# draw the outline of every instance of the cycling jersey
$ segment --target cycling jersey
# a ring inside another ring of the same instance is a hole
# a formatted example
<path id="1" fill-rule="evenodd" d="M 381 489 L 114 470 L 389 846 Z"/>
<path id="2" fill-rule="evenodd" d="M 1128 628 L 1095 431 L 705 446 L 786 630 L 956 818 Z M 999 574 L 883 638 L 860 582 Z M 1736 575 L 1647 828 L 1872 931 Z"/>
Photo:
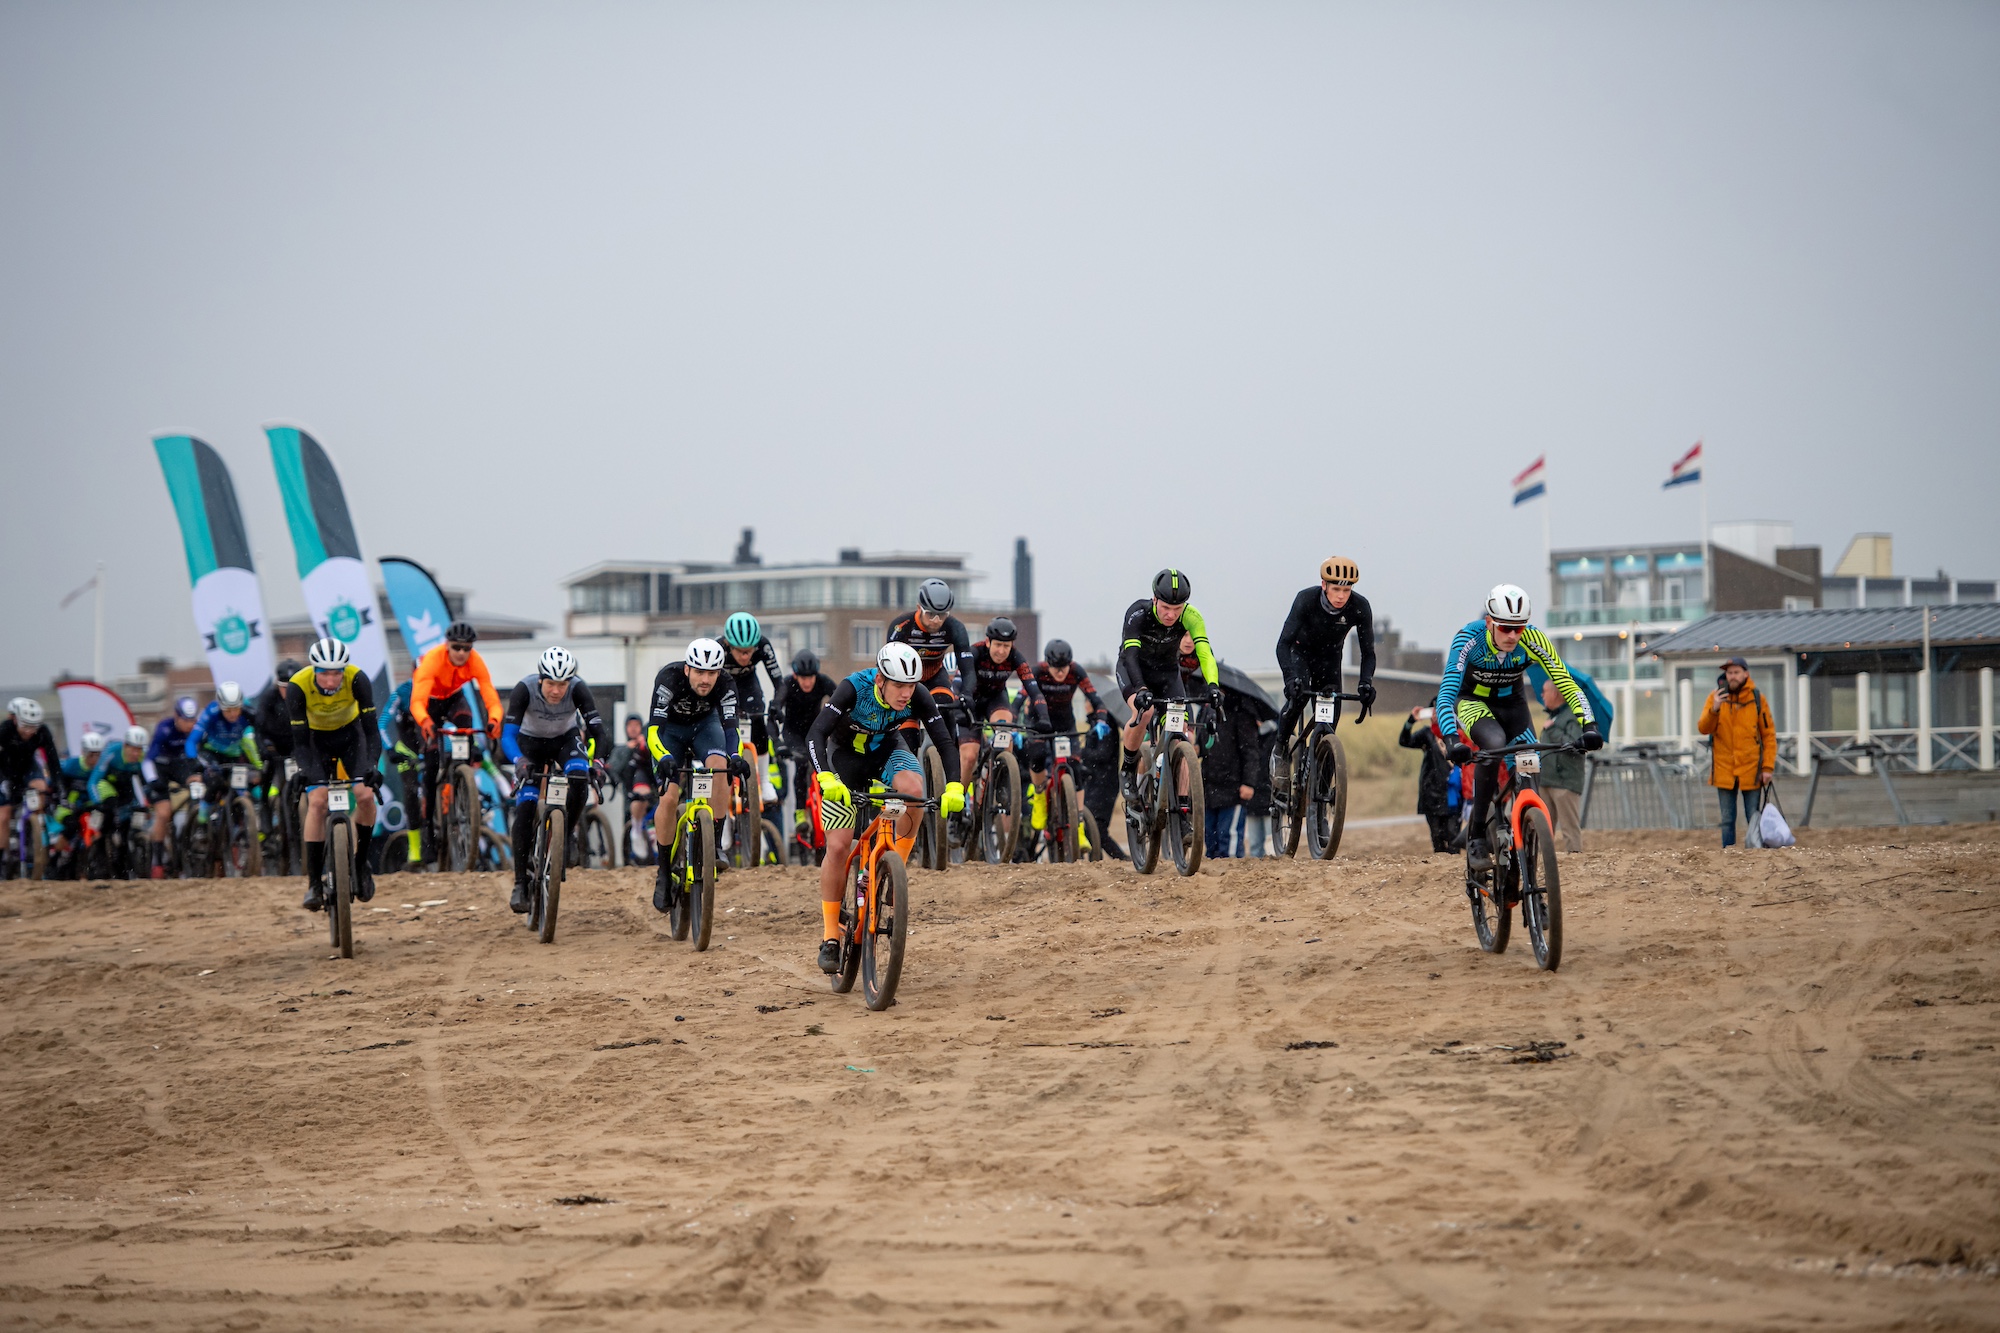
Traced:
<path id="1" fill-rule="evenodd" d="M 836 684 L 825 672 L 815 673 L 812 690 L 800 688 L 795 677 L 789 676 L 782 680 L 774 697 L 773 712 L 788 743 L 803 740 L 827 699 L 832 695 Z"/>
<path id="2" fill-rule="evenodd" d="M 521 739 L 553 740 L 583 727 L 595 749 L 585 753 L 610 752 L 610 737 L 587 684 L 580 679 L 572 680 L 562 702 L 552 705 L 542 696 L 540 675 L 531 673 L 516 684 L 511 692 L 504 718 L 501 742 L 503 751 L 510 761 L 518 762 L 521 757 Z"/>
<path id="3" fill-rule="evenodd" d="M 715 715 L 721 729 L 735 726 L 735 694 L 733 682 L 727 674 L 719 672 L 714 685 L 706 696 L 696 692 L 688 679 L 688 670 L 684 661 L 674 661 L 661 668 L 654 681 L 647 733 L 650 752 L 657 762 L 665 756 L 667 750 L 659 736 L 659 727 L 689 728 Z"/>
<path id="4" fill-rule="evenodd" d="M 943 764 L 947 781 L 959 781 L 959 763 L 955 740 L 938 707 L 935 697 L 922 687 L 913 691 L 908 706 L 892 710 L 882 699 L 877 686 L 877 668 L 867 668 L 840 681 L 806 737 L 814 768 L 820 771 L 832 771 L 836 755 L 881 757 L 887 747 L 907 748 L 903 725 L 911 719 L 924 725 Z"/>
<path id="5" fill-rule="evenodd" d="M 1494 644 L 1484 618 L 1470 622 L 1456 634 L 1447 653 L 1446 666 L 1436 704 L 1436 716 L 1446 737 L 1454 736 L 1478 719 L 1492 714 L 1496 703 L 1526 702 L 1521 690 L 1529 661 L 1541 665 L 1580 722 L 1587 726 L 1595 723 L 1588 699 L 1568 671 L 1552 644 L 1540 629 L 1527 625 L 1514 649 L 1502 654 Z"/>
<path id="6" fill-rule="evenodd" d="M 940 672 L 944 672 L 955 693 L 962 695 L 961 681 L 972 673 L 972 644 L 964 626 L 957 618 L 947 614 L 937 630 L 924 630 L 918 623 L 918 613 L 913 612 L 895 622 L 888 635 L 888 641 L 906 643 L 916 651 L 923 665 L 921 680 L 929 685 Z"/>
<path id="7" fill-rule="evenodd" d="M 258 699 L 252 725 L 257 735 L 260 751 L 269 750 L 279 755 L 289 755 L 291 745 L 289 709 L 284 681 L 277 681 L 262 692 Z"/>
<path id="8" fill-rule="evenodd" d="M 760 637 L 758 644 L 751 651 L 751 659 L 746 663 L 736 662 L 733 649 L 725 647 L 722 670 L 735 687 L 738 706 L 750 711 L 747 706 L 752 699 L 760 701 L 764 698 L 761 684 L 756 677 L 756 669 L 761 665 L 772 682 L 774 693 L 784 678 L 782 667 L 775 649 L 767 638 Z"/>
<path id="9" fill-rule="evenodd" d="M 502 707 L 487 666 L 477 649 L 471 650 L 463 667 L 453 664 L 448 657 L 448 644 L 439 644 L 424 655 L 412 674 L 412 713 L 421 721 L 430 717 L 435 706 L 456 696 L 467 683 L 475 684 L 483 704 L 488 726 L 501 715 Z"/>
<path id="10" fill-rule="evenodd" d="M 114 801 L 121 805 L 139 800 L 134 793 L 134 778 L 142 785 L 145 781 L 143 769 L 145 760 L 126 760 L 123 746 L 109 746 L 105 751 L 90 775 L 89 788 L 91 799 L 98 803 Z"/>
<path id="11" fill-rule="evenodd" d="M 1034 666 L 1034 677 L 1053 724 L 1060 731 L 1074 731 L 1076 726 L 1073 699 L 1080 690 L 1088 701 L 1093 716 L 1107 711 L 1093 684 L 1081 666 L 1071 663 L 1067 678 L 1059 681 L 1045 661 Z"/>
<path id="12" fill-rule="evenodd" d="M 19 784 L 33 776 L 33 766 L 37 752 L 41 755 L 48 774 L 52 777 L 61 771 L 62 759 L 54 741 L 52 732 L 46 724 L 40 724 L 31 732 L 23 732 L 12 715 L 0 721 L 0 777 L 10 778 Z"/>
<path id="13" fill-rule="evenodd" d="M 1206 632 L 1204 618 L 1195 606 L 1188 603 L 1175 624 L 1162 624 L 1155 615 L 1152 598 L 1143 598 L 1133 603 L 1125 612 L 1119 661 L 1122 678 L 1137 683 L 1160 675 L 1174 667 L 1179 651 L 1179 640 L 1184 633 L 1192 638 L 1196 660 L 1202 681 L 1210 685 L 1219 683 L 1219 675 Z"/>
<path id="14" fill-rule="evenodd" d="M 371 681 L 358 667 L 349 664 L 342 669 L 342 684 L 331 694 L 322 694 L 314 681 L 315 669 L 309 666 L 298 672 L 287 685 L 293 744 L 292 754 L 309 782 L 320 782 L 333 773 L 336 760 L 345 769 L 348 780 L 357 780 L 374 769 L 382 748 Z"/>
<path id="15" fill-rule="evenodd" d="M 185 732 L 176 728 L 177 714 L 170 713 L 156 724 L 146 752 L 146 759 L 154 763 L 157 769 L 179 771 L 184 767 L 187 756 L 185 741 L 192 731 Z"/>
<path id="16" fill-rule="evenodd" d="M 262 760 L 258 750 L 250 709 L 241 707 L 234 723 L 226 718 L 219 703 L 211 702 L 203 711 L 186 738 L 184 752 L 189 759 L 247 760 L 252 766 L 262 766 Z"/>
<path id="17" fill-rule="evenodd" d="M 1003 703 L 1007 697 L 1007 681 L 1011 678 L 1020 680 L 1029 699 L 1046 707 L 1032 666 L 1018 650 L 1011 653 L 1005 662 L 996 662 L 991 654 L 989 641 L 981 640 L 973 649 L 969 691 L 975 713 L 983 717 L 986 709 Z"/>
<path id="18" fill-rule="evenodd" d="M 1350 633 L 1359 633 L 1359 680 L 1370 683 L 1376 669 L 1371 605 L 1359 592 L 1351 593 L 1344 607 L 1332 608 L 1322 589 L 1316 586 L 1298 592 L 1277 641 L 1276 655 L 1288 693 L 1301 686 L 1316 691 L 1338 691 L 1341 687 L 1344 644 Z"/>

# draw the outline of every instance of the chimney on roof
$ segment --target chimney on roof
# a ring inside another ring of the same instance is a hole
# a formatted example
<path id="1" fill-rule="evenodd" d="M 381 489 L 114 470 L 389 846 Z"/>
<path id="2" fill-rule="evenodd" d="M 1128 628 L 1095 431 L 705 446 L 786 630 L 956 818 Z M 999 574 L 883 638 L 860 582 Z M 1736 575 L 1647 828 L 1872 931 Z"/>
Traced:
<path id="1" fill-rule="evenodd" d="M 838 562 L 844 565 L 862 563 L 862 552 L 860 548 L 841 548 L 838 552 Z"/>
<path id="2" fill-rule="evenodd" d="M 1024 610 L 1033 608 L 1033 562 L 1025 537 L 1017 538 L 1015 548 L 1013 578 L 1014 586 L 1013 604 L 1015 608 Z"/>
<path id="3" fill-rule="evenodd" d="M 734 552 L 733 561 L 734 565 L 761 565 L 761 556 L 753 552 L 754 536 L 754 527 L 743 527 L 741 531 L 741 539 Z"/>

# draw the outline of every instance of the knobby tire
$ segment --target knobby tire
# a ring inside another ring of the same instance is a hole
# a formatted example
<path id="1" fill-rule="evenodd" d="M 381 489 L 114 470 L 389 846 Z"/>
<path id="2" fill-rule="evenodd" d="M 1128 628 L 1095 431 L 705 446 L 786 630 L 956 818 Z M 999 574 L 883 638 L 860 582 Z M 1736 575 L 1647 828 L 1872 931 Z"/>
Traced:
<path id="1" fill-rule="evenodd" d="M 352 913 L 354 864 L 353 857 L 352 826 L 344 821 L 333 822 L 327 841 L 327 858 L 333 879 L 333 896 L 327 907 L 331 940 L 343 959 L 353 958 Z"/>
<path id="2" fill-rule="evenodd" d="M 872 928 L 861 942 L 861 966 L 865 1004 L 872 1011 L 883 1011 L 893 1003 L 904 959 L 910 915 L 907 873 L 901 857 L 893 850 L 885 850 L 877 861 L 872 882 Z"/>
<path id="3" fill-rule="evenodd" d="M 1522 918 L 1528 932 L 1537 966 L 1543 970 L 1554 971 L 1559 967 L 1562 949 L 1562 916 L 1559 874 L 1555 844 L 1546 815 L 1539 807 L 1530 807 L 1522 821 L 1522 844 L 1519 855 L 1522 872 Z"/>
<path id="4" fill-rule="evenodd" d="M 688 886 L 692 946 L 697 951 L 706 951 L 710 945 L 714 921 L 716 856 L 713 819 L 709 810 L 699 810 L 688 836 L 692 838 Z"/>

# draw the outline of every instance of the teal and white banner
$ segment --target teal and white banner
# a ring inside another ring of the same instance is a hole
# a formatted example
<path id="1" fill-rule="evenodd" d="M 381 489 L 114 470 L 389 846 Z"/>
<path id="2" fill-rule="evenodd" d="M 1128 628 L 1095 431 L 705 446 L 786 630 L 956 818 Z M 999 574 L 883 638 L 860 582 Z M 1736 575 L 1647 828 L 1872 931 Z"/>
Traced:
<path id="1" fill-rule="evenodd" d="M 434 578 L 427 569 L 416 561 L 400 557 L 382 557 L 379 562 L 391 607 L 398 620 L 404 644 L 413 668 L 426 653 L 443 642 L 450 620 L 448 605 Z"/>
<path id="2" fill-rule="evenodd" d="M 191 581 L 194 617 L 215 682 L 236 681 L 248 696 L 260 692 L 271 680 L 275 662 L 248 540 L 227 466 L 212 447 L 188 435 L 163 435 L 153 439 L 179 523 Z"/>

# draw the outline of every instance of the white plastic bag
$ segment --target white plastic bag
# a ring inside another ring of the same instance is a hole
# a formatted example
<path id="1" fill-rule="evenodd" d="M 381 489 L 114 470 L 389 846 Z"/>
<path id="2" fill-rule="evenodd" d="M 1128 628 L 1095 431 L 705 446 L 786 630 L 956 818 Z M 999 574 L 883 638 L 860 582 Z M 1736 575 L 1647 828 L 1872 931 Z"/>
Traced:
<path id="1" fill-rule="evenodd" d="M 1774 791 L 1767 789 L 1757 826 L 1763 846 L 1769 848 L 1781 848 L 1795 845 L 1796 840 L 1776 801 Z"/>

